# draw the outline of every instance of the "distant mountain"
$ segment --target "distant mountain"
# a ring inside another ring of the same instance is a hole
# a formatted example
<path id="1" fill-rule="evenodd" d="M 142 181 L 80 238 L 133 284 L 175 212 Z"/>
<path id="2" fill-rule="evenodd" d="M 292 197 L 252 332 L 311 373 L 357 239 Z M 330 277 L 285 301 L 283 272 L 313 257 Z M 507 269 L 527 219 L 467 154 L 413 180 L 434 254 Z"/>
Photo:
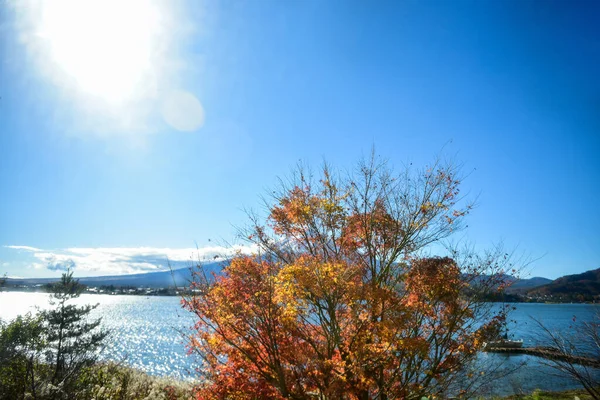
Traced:
<path id="1" fill-rule="evenodd" d="M 90 286 L 107 286 L 112 285 L 116 287 L 130 286 L 135 287 L 142 287 L 161 288 L 177 286 L 188 286 L 192 276 L 192 271 L 188 268 L 181 268 L 171 271 L 166 271 L 124 275 L 89 277 L 78 278 L 81 283 Z M 50 283 L 58 280 L 58 278 L 46 278 L 14 279 L 8 278 L 6 282 L 7 286 L 22 285 L 32 286 L 34 285 Z M 213 272 L 218 273 L 225 264 L 222 262 L 214 262 L 210 263 L 203 263 L 204 270 L 209 274 Z"/>
<path id="2" fill-rule="evenodd" d="M 563 300 L 591 300 L 595 296 L 600 297 L 600 268 L 579 274 L 564 276 L 553 281 L 542 277 L 534 277 L 526 279 L 519 279 L 506 275 L 506 281 L 513 282 L 507 290 L 507 294 L 524 295 L 535 298 L 555 298 L 561 295 Z M 177 286 L 188 286 L 193 274 L 189 268 L 181 268 L 171 271 L 164 271 L 125 275 L 90 277 L 79 278 L 80 282 L 89 286 L 141 287 L 156 288 L 163 288 Z M 57 278 L 41 278 L 21 279 L 7 278 L 6 286 L 24 285 L 31 286 L 49 283 L 57 280 Z M 219 273 L 226 262 L 203 263 L 205 271 L 209 274 Z"/>
<path id="3" fill-rule="evenodd" d="M 511 275 L 503 275 L 494 279 L 497 281 L 501 281 L 505 282 L 510 285 L 506 288 L 506 293 L 513 293 L 522 292 L 535 287 L 541 286 L 548 283 L 552 282 L 552 280 L 547 278 L 539 277 L 534 277 L 526 279 L 520 279 L 515 277 Z M 471 281 L 476 284 L 480 282 L 485 282 L 492 277 L 489 275 L 482 275 Z"/>
<path id="4" fill-rule="evenodd" d="M 600 297 L 600 268 L 593 270 L 587 271 L 583 273 L 564 276 L 542 286 L 528 290 L 527 294 L 531 296 L 544 297 L 559 297 L 565 300 L 591 300 Z"/>
<path id="5" fill-rule="evenodd" d="M 508 289 L 509 292 L 514 291 L 522 291 L 527 290 L 544 285 L 548 284 L 553 281 L 547 278 L 541 277 L 534 277 L 526 279 L 517 279 Z"/>

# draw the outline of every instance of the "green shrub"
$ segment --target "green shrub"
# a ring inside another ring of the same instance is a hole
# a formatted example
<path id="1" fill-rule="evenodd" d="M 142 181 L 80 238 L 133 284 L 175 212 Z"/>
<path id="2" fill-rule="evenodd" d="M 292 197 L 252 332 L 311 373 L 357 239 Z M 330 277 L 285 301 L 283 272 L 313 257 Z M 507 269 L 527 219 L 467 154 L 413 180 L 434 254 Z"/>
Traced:
<path id="1" fill-rule="evenodd" d="M 10 323 L 0 323 L 0 399 L 20 399 L 31 395 L 35 398 L 42 384 L 39 378 L 41 367 L 40 358 L 45 345 L 43 337 L 43 329 L 42 321 L 39 315 L 26 314 L 18 317 Z"/>

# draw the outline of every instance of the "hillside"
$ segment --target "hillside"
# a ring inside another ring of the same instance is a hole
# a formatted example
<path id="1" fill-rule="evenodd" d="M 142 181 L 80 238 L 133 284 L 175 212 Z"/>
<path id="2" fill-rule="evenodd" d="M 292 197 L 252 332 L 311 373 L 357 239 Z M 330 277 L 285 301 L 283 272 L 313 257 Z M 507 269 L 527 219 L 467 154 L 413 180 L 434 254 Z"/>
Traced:
<path id="1" fill-rule="evenodd" d="M 556 301 L 591 301 L 600 299 L 600 268 L 593 270 L 587 271 L 583 273 L 564 276 L 544 285 L 531 289 L 527 291 L 527 297 L 547 298 Z"/>

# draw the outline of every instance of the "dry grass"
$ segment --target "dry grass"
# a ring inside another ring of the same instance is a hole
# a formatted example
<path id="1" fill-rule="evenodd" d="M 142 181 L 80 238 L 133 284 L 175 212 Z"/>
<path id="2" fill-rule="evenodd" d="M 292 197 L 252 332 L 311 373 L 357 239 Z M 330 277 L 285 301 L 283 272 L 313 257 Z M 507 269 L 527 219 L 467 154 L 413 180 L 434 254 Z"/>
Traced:
<path id="1" fill-rule="evenodd" d="M 558 392 L 551 392 L 536 390 L 532 394 L 526 395 L 514 395 L 506 397 L 502 397 L 492 398 L 495 400 L 578 400 L 593 400 L 593 398 L 583 390 L 573 390 Z"/>

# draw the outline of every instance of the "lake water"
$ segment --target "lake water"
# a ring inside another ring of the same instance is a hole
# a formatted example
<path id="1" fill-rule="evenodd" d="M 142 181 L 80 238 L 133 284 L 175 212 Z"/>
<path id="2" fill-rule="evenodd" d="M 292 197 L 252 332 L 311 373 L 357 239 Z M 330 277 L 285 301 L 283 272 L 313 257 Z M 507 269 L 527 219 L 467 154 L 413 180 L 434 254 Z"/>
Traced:
<path id="1" fill-rule="evenodd" d="M 194 321 L 193 315 L 181 309 L 179 297 L 116 296 L 84 294 L 77 300 L 78 304 L 100 304 L 92 316 L 102 317 L 104 326 L 113 332 L 109 340 L 103 358 L 120 361 L 151 374 L 172 376 L 181 379 L 194 379 L 195 360 L 186 354 L 184 335 Z M 573 324 L 574 317 L 578 320 L 591 320 L 598 306 L 579 304 L 515 304 L 516 310 L 512 312 L 510 330 L 515 338 L 522 338 L 527 346 L 545 344 L 539 328 L 530 317 L 535 317 L 551 329 L 567 332 Z M 545 365 L 541 359 L 525 355 L 481 354 L 480 361 L 485 364 L 502 361 L 504 368 L 509 369 L 524 364 L 516 372 L 494 382 L 493 394 L 501 395 L 532 391 L 537 388 L 548 390 L 559 390 L 579 387 L 567 378 L 557 376 L 553 369 Z M 9 320 L 34 309 L 48 307 L 48 294 L 38 293 L 4 292 L 0 294 L 0 319 Z"/>

